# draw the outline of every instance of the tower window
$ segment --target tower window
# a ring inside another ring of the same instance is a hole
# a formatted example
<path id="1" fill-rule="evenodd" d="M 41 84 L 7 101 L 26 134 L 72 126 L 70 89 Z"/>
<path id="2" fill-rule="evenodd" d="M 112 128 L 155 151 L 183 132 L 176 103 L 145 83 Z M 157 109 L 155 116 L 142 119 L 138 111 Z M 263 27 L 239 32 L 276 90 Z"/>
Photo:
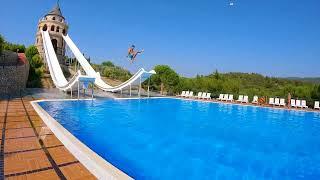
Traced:
<path id="1" fill-rule="evenodd" d="M 53 24 L 51 27 L 51 31 L 54 31 L 55 30 L 55 26 Z"/>
<path id="2" fill-rule="evenodd" d="M 52 20 L 55 20 L 57 18 L 53 17 Z"/>
<path id="3" fill-rule="evenodd" d="M 59 32 L 60 28 L 59 25 L 56 29 L 56 32 Z"/>
<path id="4" fill-rule="evenodd" d="M 42 29 L 43 31 L 47 31 L 47 25 L 45 24 Z"/>
<path id="5" fill-rule="evenodd" d="M 66 31 L 67 30 L 63 29 L 63 34 L 66 35 Z"/>
<path id="6" fill-rule="evenodd" d="M 60 22 L 63 22 L 62 18 L 60 18 Z"/>

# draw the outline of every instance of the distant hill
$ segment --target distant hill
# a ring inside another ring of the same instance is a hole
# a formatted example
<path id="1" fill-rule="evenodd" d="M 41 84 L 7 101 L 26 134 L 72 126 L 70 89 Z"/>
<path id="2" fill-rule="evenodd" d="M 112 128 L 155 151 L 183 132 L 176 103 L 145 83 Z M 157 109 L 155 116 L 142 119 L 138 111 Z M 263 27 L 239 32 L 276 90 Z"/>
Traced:
<path id="1" fill-rule="evenodd" d="M 305 78 L 297 77 L 286 77 L 288 78 L 283 78 L 285 79 L 298 81 L 307 82 L 313 83 L 320 84 L 320 77 L 303 77 Z"/>

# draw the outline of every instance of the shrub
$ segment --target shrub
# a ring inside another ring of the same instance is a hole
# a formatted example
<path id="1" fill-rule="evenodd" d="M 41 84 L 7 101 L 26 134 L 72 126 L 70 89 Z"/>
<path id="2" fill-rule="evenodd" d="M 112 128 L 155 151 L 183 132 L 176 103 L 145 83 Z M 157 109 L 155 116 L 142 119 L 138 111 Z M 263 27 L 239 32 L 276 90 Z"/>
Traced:
<path id="1" fill-rule="evenodd" d="M 3 49 L 4 42 L 4 38 L 0 35 L 0 55 L 2 53 Z"/>

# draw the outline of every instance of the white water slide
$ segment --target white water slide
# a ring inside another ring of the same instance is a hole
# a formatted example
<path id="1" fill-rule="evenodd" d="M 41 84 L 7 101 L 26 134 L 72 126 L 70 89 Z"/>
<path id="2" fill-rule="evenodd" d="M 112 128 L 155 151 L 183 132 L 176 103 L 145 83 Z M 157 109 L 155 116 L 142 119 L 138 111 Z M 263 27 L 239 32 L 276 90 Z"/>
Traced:
<path id="1" fill-rule="evenodd" d="M 153 74 L 157 74 L 154 70 L 148 71 L 146 71 L 142 68 L 128 80 L 116 86 L 112 86 L 104 82 L 101 78 L 99 72 L 95 72 L 95 71 L 90 64 L 85 58 L 83 55 L 68 35 L 64 36 L 65 35 L 62 35 L 65 41 L 73 53 L 85 72 L 88 76 L 95 77 L 95 85 L 99 88 L 105 91 L 115 92 L 116 91 L 120 91 L 125 88 L 129 86 L 131 87 L 132 84 L 137 83 L 138 80 L 141 85 L 141 81 L 142 82 L 148 78 Z"/>
<path id="2" fill-rule="evenodd" d="M 68 82 L 64 75 L 62 71 L 54 49 L 49 35 L 48 31 L 42 31 L 43 46 L 45 53 L 45 55 L 49 69 L 51 77 L 55 86 L 59 89 L 65 91 L 70 89 L 74 86 L 76 86 L 79 79 L 79 77 L 88 77 L 86 76 L 81 75 L 80 71 L 77 72 Z"/>

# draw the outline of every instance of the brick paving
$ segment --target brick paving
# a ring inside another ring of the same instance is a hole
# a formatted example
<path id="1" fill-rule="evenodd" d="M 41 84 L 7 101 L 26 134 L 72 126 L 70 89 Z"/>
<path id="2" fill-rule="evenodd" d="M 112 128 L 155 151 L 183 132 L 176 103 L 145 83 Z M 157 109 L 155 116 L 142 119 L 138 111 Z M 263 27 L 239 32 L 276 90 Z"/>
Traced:
<path id="1" fill-rule="evenodd" d="M 30 103 L 31 98 L 14 98 L 16 99 L 0 100 L 0 138 L 1 142 L 0 155 L 0 179 L 80 179 L 96 179 L 62 144 L 40 118 L 34 110 Z"/>

